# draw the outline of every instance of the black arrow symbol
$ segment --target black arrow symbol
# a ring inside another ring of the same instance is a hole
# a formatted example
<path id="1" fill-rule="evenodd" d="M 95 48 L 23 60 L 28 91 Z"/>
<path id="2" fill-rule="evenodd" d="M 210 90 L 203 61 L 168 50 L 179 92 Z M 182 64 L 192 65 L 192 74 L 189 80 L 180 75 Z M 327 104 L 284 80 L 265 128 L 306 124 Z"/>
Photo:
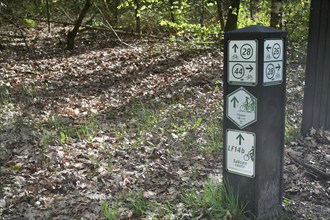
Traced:
<path id="1" fill-rule="evenodd" d="M 236 52 L 239 47 L 238 48 L 237 44 L 234 44 L 232 48 L 234 49 L 234 53 L 236 53 Z"/>
<path id="2" fill-rule="evenodd" d="M 269 43 L 266 48 L 267 50 L 268 53 L 271 48 L 269 45 Z"/>
<path id="3" fill-rule="evenodd" d="M 249 67 L 246 67 L 247 71 L 248 69 L 250 73 L 253 69 L 253 68 L 249 63 Z"/>
<path id="4" fill-rule="evenodd" d="M 240 146 L 242 144 L 242 140 L 244 140 L 243 136 L 241 135 L 243 134 L 240 134 L 235 138 L 238 139 L 239 143 Z"/>
<path id="5" fill-rule="evenodd" d="M 279 64 L 276 66 L 276 69 L 279 71 L 281 67 Z"/>
<path id="6" fill-rule="evenodd" d="M 233 102 L 233 107 L 236 108 L 236 106 L 239 102 L 237 98 L 234 96 L 231 100 L 230 102 Z"/>

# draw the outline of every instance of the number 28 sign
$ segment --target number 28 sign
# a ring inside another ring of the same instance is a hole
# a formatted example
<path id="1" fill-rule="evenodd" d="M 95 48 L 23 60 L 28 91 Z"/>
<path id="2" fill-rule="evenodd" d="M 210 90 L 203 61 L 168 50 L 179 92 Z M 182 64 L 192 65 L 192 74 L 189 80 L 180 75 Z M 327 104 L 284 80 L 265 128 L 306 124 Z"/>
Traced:
<path id="1" fill-rule="evenodd" d="M 264 59 L 263 71 L 264 75 L 263 76 L 263 84 L 266 86 L 281 84 L 283 80 L 283 54 L 284 56 L 283 49 L 283 39 L 266 39 L 264 42 Z"/>
<path id="2" fill-rule="evenodd" d="M 257 58 L 257 40 L 229 40 L 228 43 L 228 83 L 234 85 L 238 85 L 255 86 L 257 83 L 257 64 L 256 66 Z"/>

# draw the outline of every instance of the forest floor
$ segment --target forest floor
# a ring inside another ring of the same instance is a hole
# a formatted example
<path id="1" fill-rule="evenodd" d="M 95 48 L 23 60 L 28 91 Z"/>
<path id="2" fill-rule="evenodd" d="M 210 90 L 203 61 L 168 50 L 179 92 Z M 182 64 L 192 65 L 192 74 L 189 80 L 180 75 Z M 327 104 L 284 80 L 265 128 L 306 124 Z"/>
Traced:
<path id="1" fill-rule="evenodd" d="M 28 41 L 31 51 L 26 50 L 20 42 L 4 45 L 0 53 L 0 219 L 102 219 L 116 217 L 123 219 L 209 219 L 203 209 L 197 210 L 187 200 L 187 192 L 201 193 L 209 181 L 222 182 L 222 133 L 223 101 L 222 79 L 223 71 L 223 54 L 219 49 L 196 45 L 192 43 L 169 42 L 158 40 L 126 38 L 124 44 L 108 33 L 88 33 L 78 39 L 76 51 L 71 52 L 63 50 L 63 30 L 49 35 L 41 29 L 32 33 Z M 305 64 L 289 56 L 287 68 L 287 91 L 284 172 L 283 219 L 330 219 L 330 182 L 328 178 L 330 166 L 330 132 L 321 130 L 311 130 L 309 137 L 301 138 L 298 131 L 301 123 Z"/>

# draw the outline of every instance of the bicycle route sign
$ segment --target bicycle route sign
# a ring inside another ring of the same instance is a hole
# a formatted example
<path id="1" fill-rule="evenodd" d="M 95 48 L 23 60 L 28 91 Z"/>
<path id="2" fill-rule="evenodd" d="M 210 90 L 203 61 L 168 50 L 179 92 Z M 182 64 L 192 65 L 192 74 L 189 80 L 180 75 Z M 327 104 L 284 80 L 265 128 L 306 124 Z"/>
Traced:
<path id="1" fill-rule="evenodd" d="M 253 123 L 257 121 L 257 98 L 255 97 L 242 87 L 240 87 L 240 88 L 227 95 L 226 104 L 226 115 L 229 120 L 230 120 L 241 129 L 242 129 Z"/>
<path id="2" fill-rule="evenodd" d="M 228 83 L 234 85 L 240 85 L 253 86 L 257 85 L 257 40 L 229 40 L 228 43 Z"/>
<path id="3" fill-rule="evenodd" d="M 233 173 L 253 178 L 255 175 L 255 167 L 256 137 L 255 133 L 251 132 L 228 129 L 226 131 L 226 144 L 227 142 L 226 151 L 227 156 L 226 167 L 227 171 Z"/>
<path id="4" fill-rule="evenodd" d="M 264 49 L 263 78 L 263 84 L 266 86 L 281 84 L 283 81 L 283 39 L 275 39 L 269 40 L 269 39 L 264 41 Z"/>

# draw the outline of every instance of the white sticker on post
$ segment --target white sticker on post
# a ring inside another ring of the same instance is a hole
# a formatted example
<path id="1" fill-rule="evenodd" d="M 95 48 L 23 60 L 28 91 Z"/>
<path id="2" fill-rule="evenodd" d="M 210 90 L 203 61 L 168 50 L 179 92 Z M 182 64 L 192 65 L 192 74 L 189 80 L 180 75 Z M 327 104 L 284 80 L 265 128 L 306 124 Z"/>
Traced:
<path id="1" fill-rule="evenodd" d="M 240 85 L 253 86 L 257 85 L 257 64 L 256 66 L 257 59 L 257 40 L 228 40 L 228 63 L 227 67 L 228 79 L 228 83 L 232 85 Z"/>
<path id="2" fill-rule="evenodd" d="M 228 172 L 252 178 L 255 176 L 255 163 L 256 157 L 255 159 L 256 151 L 256 137 L 255 133 L 251 132 L 236 130 L 228 129 L 226 132 L 226 144 L 227 142 L 226 151 L 226 168 Z"/>
<path id="3" fill-rule="evenodd" d="M 271 40 L 265 40 L 264 43 L 264 53 L 263 74 L 263 85 L 268 86 L 280 84 L 283 82 L 283 60 L 284 48 L 283 39 L 273 39 Z"/>

